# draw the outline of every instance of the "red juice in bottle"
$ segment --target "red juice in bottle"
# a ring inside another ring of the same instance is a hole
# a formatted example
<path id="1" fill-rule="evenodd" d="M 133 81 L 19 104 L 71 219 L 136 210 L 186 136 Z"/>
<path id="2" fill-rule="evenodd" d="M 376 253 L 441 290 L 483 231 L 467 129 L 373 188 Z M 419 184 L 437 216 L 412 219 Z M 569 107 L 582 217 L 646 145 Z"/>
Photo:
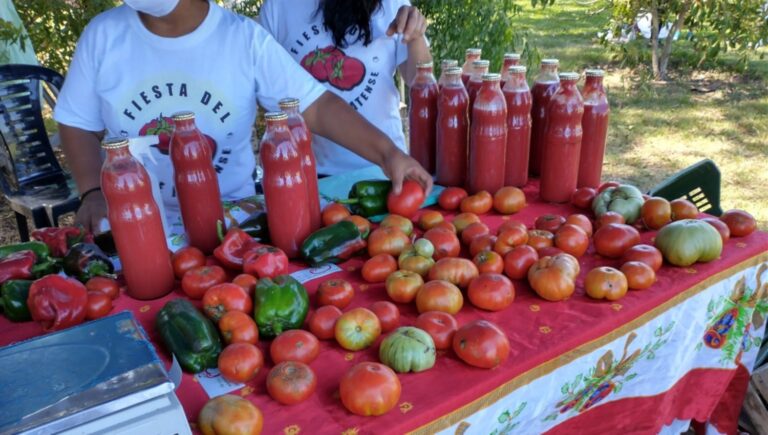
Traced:
<path id="1" fill-rule="evenodd" d="M 582 95 L 584 99 L 584 113 L 582 121 L 583 134 L 577 187 L 598 187 L 601 180 L 601 175 L 606 143 L 609 114 L 610 110 L 608 100 L 603 85 L 604 71 L 598 70 L 587 70 L 585 84 L 582 90 Z"/>
<path id="2" fill-rule="evenodd" d="M 410 86 L 409 95 L 409 153 L 416 160 L 432 175 L 435 171 L 435 163 L 436 131 L 438 86 L 432 71 L 432 62 L 417 64 L 417 73 Z"/>
<path id="3" fill-rule="evenodd" d="M 462 81 L 465 87 L 466 87 L 474 69 L 473 63 L 477 60 L 480 60 L 482 52 L 481 48 L 470 48 L 466 49 L 465 56 L 465 61 L 462 67 L 463 72 L 462 75 Z"/>
<path id="4" fill-rule="evenodd" d="M 478 60 L 473 63 L 473 72 L 466 86 L 469 98 L 470 116 L 470 122 L 473 116 L 471 108 L 472 108 L 478 91 L 483 84 L 483 76 L 489 72 L 489 68 L 490 62 L 487 60 Z"/>
<path id="5" fill-rule="evenodd" d="M 520 54 L 516 53 L 505 53 L 504 55 L 502 67 L 500 72 L 501 76 L 501 84 L 502 90 L 506 83 L 509 78 L 509 68 L 512 66 L 516 66 L 520 64 Z"/>
<path id="6" fill-rule="evenodd" d="M 279 101 L 279 107 L 288 117 L 287 121 L 292 134 L 301 155 L 304 179 L 307 186 L 308 197 L 311 228 L 313 232 L 322 227 L 322 223 L 316 165 L 316 160 L 312 148 L 312 136 L 299 110 L 299 100 L 295 98 L 286 98 Z"/>
<path id="7" fill-rule="evenodd" d="M 526 66 L 515 65 L 508 68 L 508 79 L 503 89 L 507 107 L 507 124 L 508 128 L 506 157 L 505 186 L 512 186 L 521 187 L 527 184 L 531 128 L 531 116 L 532 96 L 526 80 Z"/>
<path id="8" fill-rule="evenodd" d="M 308 191 L 303 169 L 301 154 L 291 133 L 288 123 L 288 116 L 283 112 L 270 112 L 265 115 L 266 123 L 266 130 L 260 144 L 260 158 L 263 169 L 262 183 L 264 191 L 270 237 L 273 245 L 284 251 L 289 258 L 298 258 L 301 245 L 311 232 L 310 205 L 308 199 Z"/>
<path id="9" fill-rule="evenodd" d="M 217 229 L 219 221 L 224 222 L 224 216 L 217 175 L 212 162 L 212 153 L 208 141 L 196 126 L 194 113 L 186 111 L 173 114 L 173 118 L 175 127 L 170 140 L 170 155 L 174 170 L 174 183 L 181 211 L 182 220 L 190 245 L 196 247 L 209 255 L 220 243 Z"/>
<path id="10" fill-rule="evenodd" d="M 101 187 L 107 203 L 109 222 L 127 286 L 127 294 L 132 298 L 145 300 L 159 298 L 169 293 L 174 288 L 174 277 L 171 261 L 159 208 L 153 197 L 150 177 L 141 163 L 130 154 L 127 139 L 108 139 L 103 144 L 106 156 L 101 172 Z"/>
<path id="11" fill-rule="evenodd" d="M 561 203 L 569 201 L 571 196 L 577 185 L 582 138 L 582 118 L 584 111 L 584 105 L 582 97 L 576 85 L 579 78 L 577 73 L 569 72 L 559 74 L 560 85 L 557 91 L 553 96 L 547 110 L 547 126 L 543 143 L 541 170 L 540 194 L 542 199 L 549 202 Z"/>
<path id="12" fill-rule="evenodd" d="M 493 194 L 504 185 L 505 177 L 505 165 L 507 134 L 507 110 L 505 98 L 500 86 L 500 74 L 484 74 L 482 85 L 472 108 L 473 116 L 470 126 L 470 136 L 468 178 L 467 182 L 469 191 L 473 193 L 485 190 Z"/>
<path id="13" fill-rule="evenodd" d="M 530 176 L 538 176 L 540 173 L 541 161 L 541 152 L 543 145 L 548 105 L 559 85 L 558 72 L 559 61 L 556 59 L 542 59 L 539 75 L 535 78 L 532 90 L 532 124 L 530 154 L 529 169 Z"/>
<path id="14" fill-rule="evenodd" d="M 440 75 L 438 81 L 438 86 L 440 89 L 444 85 L 445 79 L 445 73 L 449 68 L 458 67 L 458 61 L 454 59 L 445 59 L 441 61 L 441 66 Z"/>
<path id="15" fill-rule="evenodd" d="M 463 187 L 465 183 L 468 157 L 469 124 L 468 113 L 469 101 L 467 92 L 461 80 L 462 68 L 455 67 L 444 70 L 445 82 L 439 93 L 438 102 L 437 137 L 436 180 L 438 184 L 445 186 L 454 186 Z"/>

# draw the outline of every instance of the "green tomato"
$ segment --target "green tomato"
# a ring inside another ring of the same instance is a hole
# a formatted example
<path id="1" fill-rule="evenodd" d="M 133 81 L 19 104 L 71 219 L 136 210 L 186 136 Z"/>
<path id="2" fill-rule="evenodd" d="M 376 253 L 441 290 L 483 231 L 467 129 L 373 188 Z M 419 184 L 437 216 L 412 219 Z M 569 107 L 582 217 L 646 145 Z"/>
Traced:
<path id="1" fill-rule="evenodd" d="M 708 262 L 719 258 L 722 251 L 722 239 L 718 231 L 711 225 L 704 221 L 692 219 L 685 219 L 667 224 L 656 234 L 655 245 L 662 253 L 668 262 L 677 266 L 685 267 L 697 262 Z"/>
<path id="2" fill-rule="evenodd" d="M 417 254 L 424 257 L 429 258 L 433 258 L 434 250 L 434 246 L 430 240 L 424 238 L 420 238 L 414 243 L 414 247 Z"/>
<path id="3" fill-rule="evenodd" d="M 436 354 L 434 342 L 430 335 L 425 331 L 421 329 L 413 327 L 400 327 L 385 338 L 380 345 L 379 355 L 381 362 L 388 366 L 399 373 L 416 372 L 420 372 L 431 368 L 435 365 Z"/>
<path id="4" fill-rule="evenodd" d="M 598 218 L 609 211 L 617 212 L 623 216 L 627 224 L 633 224 L 640 216 L 641 210 L 644 200 L 641 191 L 632 185 L 621 185 L 605 189 L 595 197 L 592 204 L 593 211 Z"/>

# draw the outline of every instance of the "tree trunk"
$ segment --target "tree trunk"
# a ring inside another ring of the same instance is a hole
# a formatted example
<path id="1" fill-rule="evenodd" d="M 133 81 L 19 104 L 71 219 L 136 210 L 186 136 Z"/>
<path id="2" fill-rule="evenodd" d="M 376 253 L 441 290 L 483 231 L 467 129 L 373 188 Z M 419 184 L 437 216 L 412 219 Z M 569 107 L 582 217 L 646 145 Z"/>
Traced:
<path id="1" fill-rule="evenodd" d="M 652 70 L 655 79 L 662 79 L 659 62 L 659 22 L 660 20 L 658 8 L 658 0 L 653 0 L 651 6 L 651 16 L 652 14 L 651 30 L 652 63 Z"/>
<path id="2" fill-rule="evenodd" d="M 660 73 L 659 78 L 666 81 L 667 75 L 667 70 L 674 36 L 682 27 L 692 5 L 692 0 L 686 0 L 682 5 L 675 22 L 671 28 L 664 43 L 662 53 L 660 59 L 659 71 Z"/>

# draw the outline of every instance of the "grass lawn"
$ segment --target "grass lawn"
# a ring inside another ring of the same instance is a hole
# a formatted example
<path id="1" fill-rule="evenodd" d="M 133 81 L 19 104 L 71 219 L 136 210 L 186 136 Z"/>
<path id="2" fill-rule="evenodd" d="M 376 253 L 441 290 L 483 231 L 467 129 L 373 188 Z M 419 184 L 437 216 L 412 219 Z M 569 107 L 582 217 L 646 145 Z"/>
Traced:
<path id="1" fill-rule="evenodd" d="M 757 218 L 762 229 L 768 229 L 768 96 L 768 60 L 750 62 L 748 75 L 725 71 L 733 68 L 734 59 L 726 57 L 720 61 L 718 70 L 696 71 L 683 67 L 673 71 L 673 80 L 667 83 L 655 83 L 641 78 L 646 72 L 622 67 L 611 59 L 610 51 L 599 43 L 596 34 L 607 27 L 608 11 L 598 9 L 605 5 L 600 1 L 588 7 L 573 0 L 558 0 L 555 5 L 546 9 L 528 7 L 515 21 L 522 29 L 529 30 L 543 57 L 555 57 L 561 60 L 561 70 L 581 71 L 586 68 L 599 66 L 608 70 L 605 81 L 612 109 L 606 158 L 603 178 L 623 180 L 634 184 L 645 191 L 675 172 L 705 158 L 713 159 L 722 173 L 721 204 L 723 209 L 744 208 Z M 673 54 L 673 59 L 694 55 L 683 43 Z M 693 86 L 717 89 L 706 93 L 691 91 Z"/>

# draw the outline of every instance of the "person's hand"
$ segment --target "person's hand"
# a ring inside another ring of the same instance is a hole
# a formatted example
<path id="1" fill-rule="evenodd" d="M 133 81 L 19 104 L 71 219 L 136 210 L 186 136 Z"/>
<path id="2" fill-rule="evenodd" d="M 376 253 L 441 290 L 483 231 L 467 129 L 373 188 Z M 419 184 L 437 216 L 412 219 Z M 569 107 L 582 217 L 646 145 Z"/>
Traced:
<path id="1" fill-rule="evenodd" d="M 431 191 L 433 185 L 433 181 L 431 176 L 417 161 L 400 150 L 397 149 L 388 155 L 382 167 L 384 172 L 392 182 L 393 190 L 394 194 L 399 194 L 402 188 L 403 180 L 410 179 L 419 183 L 425 191 L 425 196 L 428 196 Z"/>
<path id="2" fill-rule="evenodd" d="M 427 28 L 427 21 L 418 8 L 411 6 L 401 6 L 398 11 L 395 18 L 390 24 L 386 32 L 387 36 L 392 36 L 395 34 L 402 34 L 402 43 L 408 43 L 417 40 L 423 37 Z"/>
<path id="3" fill-rule="evenodd" d="M 97 191 L 87 195 L 81 204 L 75 216 L 75 224 L 80 225 L 93 234 L 98 234 L 103 231 L 99 228 L 102 220 L 107 218 L 107 207 L 105 199 L 101 191 Z"/>

